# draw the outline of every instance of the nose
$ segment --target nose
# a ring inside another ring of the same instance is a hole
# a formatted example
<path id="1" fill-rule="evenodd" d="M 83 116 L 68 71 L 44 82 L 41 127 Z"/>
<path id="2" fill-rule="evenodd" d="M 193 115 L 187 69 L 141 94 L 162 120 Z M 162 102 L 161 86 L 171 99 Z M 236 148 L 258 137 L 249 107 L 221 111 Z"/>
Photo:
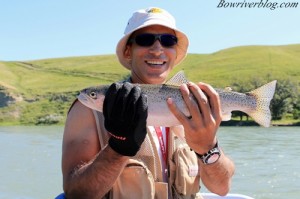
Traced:
<path id="1" fill-rule="evenodd" d="M 163 52 L 163 47 L 158 39 L 157 39 L 150 48 L 149 50 L 150 52 L 151 53 L 157 56 L 158 55 L 162 54 Z"/>

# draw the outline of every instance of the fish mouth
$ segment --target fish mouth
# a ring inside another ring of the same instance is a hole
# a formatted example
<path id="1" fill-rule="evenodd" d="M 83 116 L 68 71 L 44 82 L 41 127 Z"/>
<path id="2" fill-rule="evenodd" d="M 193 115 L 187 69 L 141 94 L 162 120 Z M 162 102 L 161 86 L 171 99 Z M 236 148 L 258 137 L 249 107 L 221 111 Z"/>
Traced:
<path id="1" fill-rule="evenodd" d="M 81 102 L 86 102 L 87 100 L 86 94 L 85 96 L 83 93 L 80 93 L 77 97 L 77 99 Z"/>

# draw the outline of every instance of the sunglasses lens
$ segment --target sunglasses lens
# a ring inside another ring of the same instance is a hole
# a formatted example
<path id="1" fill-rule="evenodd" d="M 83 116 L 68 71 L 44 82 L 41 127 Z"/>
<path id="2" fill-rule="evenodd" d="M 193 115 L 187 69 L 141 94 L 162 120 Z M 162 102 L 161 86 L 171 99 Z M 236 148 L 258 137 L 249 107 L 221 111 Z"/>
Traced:
<path id="1" fill-rule="evenodd" d="M 137 43 L 139 46 L 143 46 L 145 47 L 153 45 L 153 44 L 155 41 L 155 35 L 151 34 L 139 34 L 141 35 L 137 35 L 135 38 L 136 45 Z"/>
<path id="2" fill-rule="evenodd" d="M 148 47 L 152 45 L 157 40 L 155 39 L 159 39 L 160 42 L 162 46 L 167 47 L 171 47 L 177 44 L 177 37 L 173 35 L 169 34 L 161 34 L 157 35 L 153 34 L 149 34 L 145 33 L 147 34 L 141 34 L 136 36 L 134 40 L 135 40 L 136 44 L 140 45 L 138 46 Z"/>
<path id="3" fill-rule="evenodd" d="M 160 40 L 161 44 L 166 47 L 170 47 L 176 45 L 177 43 L 177 37 L 173 35 L 167 34 L 163 34 L 162 36 L 161 34 Z"/>

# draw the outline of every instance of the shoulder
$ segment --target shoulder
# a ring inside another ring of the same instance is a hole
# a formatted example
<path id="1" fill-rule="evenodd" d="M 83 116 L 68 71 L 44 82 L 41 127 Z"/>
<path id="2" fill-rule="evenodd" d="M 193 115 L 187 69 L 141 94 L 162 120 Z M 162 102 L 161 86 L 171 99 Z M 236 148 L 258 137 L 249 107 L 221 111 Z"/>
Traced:
<path id="1" fill-rule="evenodd" d="M 89 108 L 85 106 L 78 101 L 76 101 L 72 106 L 67 116 L 67 119 L 65 125 L 64 135 L 64 139 L 72 139 L 81 138 L 88 139 L 89 137 L 94 138 L 96 138 L 97 133 L 97 129 L 94 115 L 92 110 Z"/>
<path id="2" fill-rule="evenodd" d="M 100 151 L 100 147 L 96 124 L 92 109 L 85 106 L 78 101 L 76 101 L 71 107 L 66 120 L 63 138 L 63 164 L 66 170 L 68 170 L 77 165 L 83 162 L 87 162 L 92 159 L 93 159 L 96 154 Z"/>
<path id="3" fill-rule="evenodd" d="M 67 118 L 67 123 L 69 119 L 70 120 L 82 117 L 82 116 L 86 116 L 88 117 L 93 116 L 93 114 L 92 109 L 89 108 L 82 104 L 80 101 L 76 100 L 75 100 L 71 106 L 68 113 Z"/>

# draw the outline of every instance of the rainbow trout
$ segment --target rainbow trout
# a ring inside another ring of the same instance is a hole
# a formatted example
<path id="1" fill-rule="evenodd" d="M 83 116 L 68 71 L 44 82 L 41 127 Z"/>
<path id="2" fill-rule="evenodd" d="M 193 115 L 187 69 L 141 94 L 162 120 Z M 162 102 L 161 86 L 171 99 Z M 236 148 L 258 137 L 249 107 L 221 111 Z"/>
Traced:
<path id="1" fill-rule="evenodd" d="M 218 93 L 220 98 L 222 113 L 222 120 L 227 121 L 231 119 L 231 111 L 241 111 L 247 114 L 255 120 L 259 124 L 265 127 L 269 127 L 271 122 L 271 114 L 269 106 L 274 94 L 276 85 L 276 80 L 275 80 L 247 93 L 240 93 L 231 91 L 231 89 L 215 89 Z M 172 98 L 179 108 L 186 116 L 191 116 L 184 101 L 179 88 L 181 84 L 189 82 L 185 77 L 183 71 L 180 71 L 164 84 L 159 85 L 147 84 L 137 84 L 141 89 L 143 93 L 147 95 L 148 101 L 148 112 L 147 125 L 152 126 L 173 126 L 180 125 L 180 123 L 170 111 L 166 101 L 168 98 Z M 109 85 L 101 85 L 96 87 L 90 87 L 82 90 L 78 96 L 78 100 L 87 107 L 102 112 L 104 97 Z"/>

